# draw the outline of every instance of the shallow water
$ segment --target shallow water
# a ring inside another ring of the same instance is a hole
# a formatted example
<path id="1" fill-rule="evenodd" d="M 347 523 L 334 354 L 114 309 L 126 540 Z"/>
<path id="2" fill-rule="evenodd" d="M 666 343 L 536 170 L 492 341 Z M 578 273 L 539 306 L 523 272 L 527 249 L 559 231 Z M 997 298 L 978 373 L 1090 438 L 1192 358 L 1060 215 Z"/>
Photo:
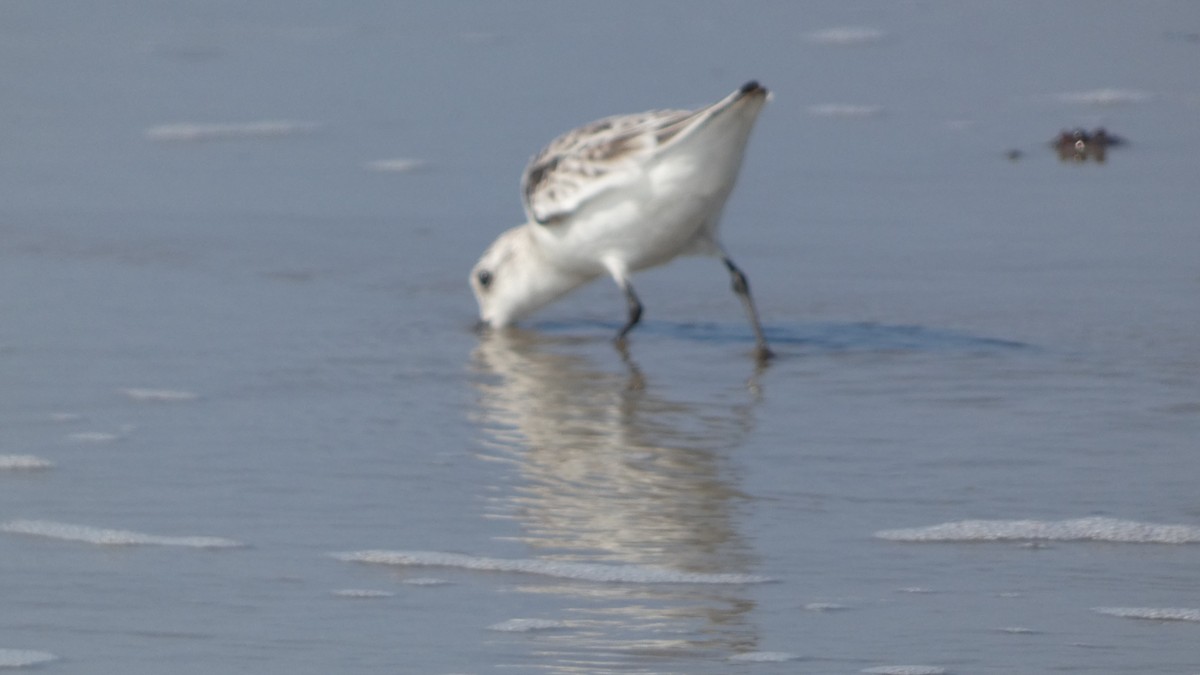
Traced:
<path id="1" fill-rule="evenodd" d="M 0 69 L 8 86 L 0 183 L 0 666 L 49 672 L 796 673 L 1199 672 L 1200 310 L 1200 125 L 1200 13 L 1191 3 L 791 4 L 655 3 L 612 8 L 552 4 L 328 7 L 304 3 L 115 7 L 17 2 L 0 9 Z M 465 274 L 490 239 L 520 219 L 516 180 L 527 157 L 558 132 L 606 114 L 711 101 L 752 77 L 773 88 L 725 219 L 725 243 L 751 280 L 777 360 L 756 367 L 751 334 L 717 262 L 683 260 L 635 279 L 648 313 L 623 353 L 611 346 L 623 303 L 607 281 L 582 290 L 512 333 L 478 337 Z M 1074 126 L 1104 127 L 1128 140 L 1099 162 L 1061 163 L 1047 142 Z"/>

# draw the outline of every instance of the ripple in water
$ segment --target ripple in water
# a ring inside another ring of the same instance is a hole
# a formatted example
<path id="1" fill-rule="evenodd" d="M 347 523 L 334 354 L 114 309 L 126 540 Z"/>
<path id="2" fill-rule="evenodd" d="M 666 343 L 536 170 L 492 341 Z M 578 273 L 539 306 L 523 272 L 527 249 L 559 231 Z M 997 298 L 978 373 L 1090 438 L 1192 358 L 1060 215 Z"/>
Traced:
<path id="1" fill-rule="evenodd" d="M 1021 541 L 1039 540 L 1046 541 L 1091 541 L 1121 543 L 1183 544 L 1200 543 L 1200 526 L 1158 524 L 1099 517 L 1056 521 L 1022 520 L 965 520 L 918 528 L 886 530 L 875 533 L 876 537 L 892 541 L 923 543 Z"/>
<path id="2" fill-rule="evenodd" d="M 119 434 L 107 432 L 94 432 L 80 432 L 68 434 L 67 437 L 68 441 L 83 443 L 105 443 L 114 441 L 123 437 Z"/>
<path id="3" fill-rule="evenodd" d="M 800 657 L 796 654 L 785 652 L 758 651 L 738 654 L 729 657 L 729 661 L 742 662 L 771 663 L 779 663 L 796 660 Z"/>
<path id="4" fill-rule="evenodd" d="M 852 26 L 843 26 L 807 33 L 806 37 L 810 42 L 823 45 L 848 46 L 872 43 L 880 41 L 887 34 L 883 31 L 874 27 Z"/>
<path id="5" fill-rule="evenodd" d="M 175 537 L 153 535 L 131 531 L 99 528 L 87 526 L 49 521 L 27 520 L 14 520 L 0 524 L 0 532 L 37 536 L 104 546 L 127 546 L 144 545 L 169 546 L 208 549 L 231 548 L 245 547 L 243 543 L 229 539 L 215 537 L 197 536 Z"/>
<path id="6" fill-rule="evenodd" d="M 126 388 L 119 391 L 131 400 L 142 402 L 176 402 L 191 401 L 197 399 L 198 395 L 192 392 L 180 390 L 144 388 Z"/>
<path id="7" fill-rule="evenodd" d="M 1159 621 L 1171 621 L 1200 622 L 1200 609 L 1190 608 L 1160 608 L 1138 607 L 1099 607 L 1092 610 L 1098 613 L 1123 618 Z"/>
<path id="8" fill-rule="evenodd" d="M 204 124 L 184 123 L 168 124 L 152 127 L 146 131 L 146 136 L 149 140 L 161 142 L 193 142 L 285 137 L 309 135 L 319 130 L 320 126 L 312 123 L 281 120 L 227 124 Z"/>
<path id="9" fill-rule="evenodd" d="M 53 463 L 45 459 L 31 455 L 0 455 L 0 471 L 43 470 L 53 468 Z"/>
<path id="10" fill-rule="evenodd" d="M 516 632 L 521 633 L 559 629 L 567 627 L 567 623 L 563 621 L 544 619 L 525 619 L 517 618 L 504 621 L 488 626 L 488 630 L 503 632 Z"/>
<path id="11" fill-rule="evenodd" d="M 364 551 L 334 553 L 334 557 L 342 561 L 399 566 L 422 566 L 455 568 L 467 570 L 522 573 L 585 581 L 602 582 L 660 584 L 753 584 L 774 581 L 765 576 L 731 573 L 688 573 L 658 568 L 627 565 L 596 564 L 525 559 L 500 559 L 441 552 L 368 550 Z"/>
<path id="12" fill-rule="evenodd" d="M 807 611 L 822 612 L 840 611 L 849 609 L 849 607 L 843 604 L 819 602 L 814 602 L 812 603 L 808 603 L 803 606 L 803 609 Z"/>
<path id="13" fill-rule="evenodd" d="M 28 667 L 57 660 L 57 656 L 51 653 L 33 650 L 13 649 L 8 649 L 0 648 L 0 668 L 19 668 Z"/>
<path id="14" fill-rule="evenodd" d="M 394 597 L 394 593 L 388 591 L 371 589 L 341 589 L 331 592 L 335 597 L 353 599 L 380 599 Z"/>
<path id="15" fill-rule="evenodd" d="M 1151 94 L 1143 91 L 1112 88 L 1102 88 L 1093 90 L 1069 92 L 1062 93 L 1057 96 L 1058 100 L 1067 103 L 1101 106 L 1105 107 L 1119 105 L 1141 103 L 1151 98 Z"/>
<path id="16" fill-rule="evenodd" d="M 365 168 L 372 171 L 382 172 L 403 173 L 413 172 L 425 168 L 426 164 L 423 160 L 412 158 L 395 158 L 393 159 L 383 159 L 371 161 L 365 164 Z"/>
<path id="17" fill-rule="evenodd" d="M 429 587 L 449 585 L 451 583 L 446 580 L 436 578 L 422 577 L 412 578 L 402 580 L 401 583 L 407 585 L 423 587 Z"/>

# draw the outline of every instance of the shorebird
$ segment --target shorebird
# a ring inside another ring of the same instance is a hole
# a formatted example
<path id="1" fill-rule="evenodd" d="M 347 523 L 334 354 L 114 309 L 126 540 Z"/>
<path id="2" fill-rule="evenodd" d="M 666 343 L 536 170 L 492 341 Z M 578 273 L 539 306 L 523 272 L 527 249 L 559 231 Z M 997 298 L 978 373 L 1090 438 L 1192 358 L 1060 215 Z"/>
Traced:
<path id="1" fill-rule="evenodd" d="M 643 307 L 630 281 L 631 273 L 666 263 L 680 255 L 719 256 L 731 277 L 733 290 L 741 300 L 755 336 L 758 357 L 771 356 L 745 274 L 736 265 L 718 239 L 717 230 L 724 205 L 735 184 L 751 130 L 769 95 L 768 90 L 752 80 L 716 103 L 694 110 L 661 110 L 604 118 L 559 136 L 531 160 L 520 182 L 527 222 L 500 234 L 471 271 L 470 282 L 479 306 L 481 325 L 497 328 L 510 325 L 607 272 L 626 296 L 628 315 L 616 338 L 621 342 L 641 318 Z"/>

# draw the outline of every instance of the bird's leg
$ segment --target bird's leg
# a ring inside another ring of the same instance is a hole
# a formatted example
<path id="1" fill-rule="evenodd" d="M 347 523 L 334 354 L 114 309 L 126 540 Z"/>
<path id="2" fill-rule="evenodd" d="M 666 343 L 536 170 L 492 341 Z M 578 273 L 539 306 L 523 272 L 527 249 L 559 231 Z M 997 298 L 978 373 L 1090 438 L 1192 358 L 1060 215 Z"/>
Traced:
<path id="1" fill-rule="evenodd" d="M 626 336 L 640 320 L 643 308 L 629 280 L 629 272 L 624 262 L 617 258 L 603 258 L 602 262 L 615 282 L 625 295 L 628 309 L 628 319 L 618 332 L 615 339 L 619 344 L 623 344 Z"/>
<path id="2" fill-rule="evenodd" d="M 624 341 L 627 334 L 640 320 L 643 308 L 642 305 L 628 280 L 623 277 L 619 277 L 617 282 L 624 293 L 627 301 L 628 311 L 628 317 L 626 322 L 617 334 L 616 339 L 619 342 Z"/>
<path id="3" fill-rule="evenodd" d="M 750 292 L 748 280 L 744 274 L 727 255 L 723 255 L 722 260 L 730 273 L 732 282 L 732 289 L 742 302 L 756 338 L 756 355 L 762 362 L 770 358 L 774 355 L 767 345 L 755 305 Z"/>

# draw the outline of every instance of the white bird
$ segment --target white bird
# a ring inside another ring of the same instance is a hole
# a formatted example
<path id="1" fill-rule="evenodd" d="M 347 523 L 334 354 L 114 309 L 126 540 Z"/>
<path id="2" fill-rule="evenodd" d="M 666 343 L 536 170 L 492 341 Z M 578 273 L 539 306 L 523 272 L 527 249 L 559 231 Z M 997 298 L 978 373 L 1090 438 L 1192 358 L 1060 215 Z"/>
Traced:
<path id="1" fill-rule="evenodd" d="M 742 301 L 755 335 L 760 359 L 770 355 L 746 278 L 719 242 L 717 230 L 723 207 L 735 184 L 751 129 L 770 92 L 753 80 L 720 101 L 695 111 L 661 110 L 605 118 L 561 135 L 531 160 L 522 177 L 522 195 L 528 222 L 502 233 L 471 270 L 470 282 L 480 309 L 481 324 L 495 328 L 507 326 L 607 272 L 625 293 L 629 317 L 617 335 L 619 342 L 640 321 L 643 308 L 629 280 L 632 272 L 664 264 L 681 254 L 719 256 L 732 277 L 733 290 Z"/>

